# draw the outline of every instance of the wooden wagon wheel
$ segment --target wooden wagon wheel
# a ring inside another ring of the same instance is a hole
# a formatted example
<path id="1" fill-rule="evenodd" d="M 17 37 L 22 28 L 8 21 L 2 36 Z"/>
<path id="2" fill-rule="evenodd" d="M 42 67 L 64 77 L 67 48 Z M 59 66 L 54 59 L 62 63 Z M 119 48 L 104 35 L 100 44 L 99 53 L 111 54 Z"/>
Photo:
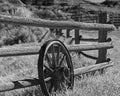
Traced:
<path id="1" fill-rule="evenodd" d="M 58 92 L 62 92 L 62 91 L 67 89 L 68 88 L 72 89 L 73 88 L 74 80 L 74 74 L 73 67 L 71 59 L 69 52 L 65 46 L 61 41 L 56 40 L 52 40 L 47 42 L 41 47 L 41 49 L 39 53 L 38 68 L 38 74 L 41 87 L 41 89 L 43 93 L 45 96 L 49 96 L 50 94 Z"/>

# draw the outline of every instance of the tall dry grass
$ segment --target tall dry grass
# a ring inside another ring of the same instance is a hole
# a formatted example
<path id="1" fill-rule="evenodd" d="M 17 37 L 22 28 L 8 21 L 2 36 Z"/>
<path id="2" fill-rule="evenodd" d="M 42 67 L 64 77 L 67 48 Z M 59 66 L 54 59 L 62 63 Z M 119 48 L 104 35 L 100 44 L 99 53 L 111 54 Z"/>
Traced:
<path id="1" fill-rule="evenodd" d="M 47 28 L 35 27 L 31 27 L 19 25 L 9 24 L 0 24 L 0 32 L 1 30 L 0 37 L 0 46 L 8 45 L 12 45 L 22 43 L 37 42 L 39 42 L 44 34 L 48 31 L 50 30 Z M 7 15 L 13 15 L 22 17 L 27 18 L 32 18 L 36 17 L 34 13 L 33 15 L 33 12 L 28 9 L 27 8 L 18 6 L 19 7 L 11 7 L 9 4 L 7 5 L 2 4 L 4 5 L 0 8 L 0 11 L 3 15 L 3 13 Z M 5 7 L 7 6 L 8 8 Z M 3 11 L 4 8 L 4 13 Z"/>
<path id="2" fill-rule="evenodd" d="M 73 91 L 68 90 L 65 94 L 58 94 L 55 96 L 119 96 L 120 94 L 120 72 L 119 70 L 120 66 L 119 64 L 115 66 L 107 69 L 106 70 L 105 74 L 101 75 L 100 75 L 98 71 L 96 72 L 94 76 L 90 75 L 85 75 L 80 78 L 75 78 L 75 84 L 73 90 Z M 17 57 L 1 58 L 0 63 L 1 64 L 0 67 L 1 69 L 0 73 L 1 80 L 0 78 L 1 83 L 3 80 L 6 81 L 17 80 L 26 78 L 30 78 L 30 77 L 34 78 L 38 76 L 37 73 L 37 56 L 23 56 L 21 57 Z M 35 86 L 33 87 L 32 87 L 20 89 L 15 90 L 2 93 L 0 93 L 0 96 L 42 96 L 42 94 L 40 90 L 40 86 Z M 80 63 L 80 65 L 78 67 L 82 67 L 83 66 L 82 64 L 87 64 L 87 63 L 86 59 L 85 61 L 76 54 L 74 53 L 76 56 L 72 57 L 73 61 L 77 64 L 79 61 Z M 77 65 L 75 65 L 76 67 L 78 66 Z M 72 56 L 73 54 L 73 53 L 71 54 Z"/>

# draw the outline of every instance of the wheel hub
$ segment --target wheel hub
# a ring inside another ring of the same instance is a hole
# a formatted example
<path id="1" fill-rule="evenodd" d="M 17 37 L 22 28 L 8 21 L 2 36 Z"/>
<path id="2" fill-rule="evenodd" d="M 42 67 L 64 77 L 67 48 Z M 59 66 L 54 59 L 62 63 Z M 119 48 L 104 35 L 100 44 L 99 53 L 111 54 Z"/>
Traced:
<path id="1" fill-rule="evenodd" d="M 64 81 L 64 77 L 68 77 L 70 72 L 69 73 L 69 69 L 64 67 L 60 67 L 62 68 L 56 68 L 53 73 L 52 76 L 53 80 L 62 81 Z"/>

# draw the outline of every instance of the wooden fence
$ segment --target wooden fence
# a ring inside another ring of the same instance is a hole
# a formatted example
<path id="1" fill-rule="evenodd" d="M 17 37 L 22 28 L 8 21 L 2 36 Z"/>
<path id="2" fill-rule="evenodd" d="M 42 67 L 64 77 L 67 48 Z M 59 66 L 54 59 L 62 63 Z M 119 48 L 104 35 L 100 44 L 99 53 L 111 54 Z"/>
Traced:
<path id="1" fill-rule="evenodd" d="M 88 23 L 77 22 L 69 21 L 56 21 L 46 20 L 31 18 L 25 18 L 21 17 L 13 16 L 0 15 L 0 23 L 18 24 L 22 25 L 31 26 L 44 27 L 53 28 L 68 29 L 74 29 L 78 30 L 73 32 L 76 32 L 74 37 L 79 39 L 75 39 L 76 43 L 75 45 L 66 45 L 69 51 L 76 51 L 78 52 L 90 50 L 99 50 L 99 54 L 97 58 L 97 63 L 101 63 L 99 64 L 91 65 L 87 67 L 77 68 L 79 69 L 74 69 L 75 76 L 85 73 L 86 73 L 100 69 L 107 68 L 105 67 L 113 66 L 113 64 L 105 61 L 107 61 L 106 53 L 107 55 L 107 49 L 113 48 L 113 46 L 111 42 L 107 42 L 107 32 L 110 31 L 114 30 L 116 29 L 114 25 L 106 24 Z M 0 57 L 12 56 L 25 55 L 29 55 L 38 54 L 41 46 L 41 44 L 37 44 L 36 46 L 26 47 L 28 46 L 21 46 L 21 48 L 18 44 L 19 47 L 14 46 L 2 48 L 0 48 Z M 16 89 L 21 88 L 37 85 L 39 84 L 39 82 L 38 78 L 34 78 L 30 79 L 26 79 L 25 81 L 23 80 L 17 81 L 13 81 L 6 83 L 4 83 L 0 84 L 0 92 Z M 79 35 L 79 29 L 86 30 L 99 30 L 98 35 L 99 35 L 98 42 L 100 43 L 90 45 L 76 44 L 80 42 Z M 103 18 L 101 20 L 102 23 L 104 23 Z M 104 14 L 102 14 L 102 17 L 104 17 Z M 20 86 L 15 86 L 17 85 L 22 85 Z"/>
<path id="2" fill-rule="evenodd" d="M 120 14 L 110 14 L 110 17 L 109 17 L 112 24 L 113 24 L 117 27 L 120 27 Z"/>

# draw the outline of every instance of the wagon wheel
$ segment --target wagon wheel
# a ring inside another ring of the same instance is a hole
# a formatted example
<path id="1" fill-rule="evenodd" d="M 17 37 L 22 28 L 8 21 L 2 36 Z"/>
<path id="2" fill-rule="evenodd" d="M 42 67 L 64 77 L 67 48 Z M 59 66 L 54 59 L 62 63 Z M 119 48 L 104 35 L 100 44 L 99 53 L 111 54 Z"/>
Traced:
<path id="1" fill-rule="evenodd" d="M 52 40 L 47 42 L 41 47 L 41 49 L 39 53 L 38 68 L 38 74 L 41 87 L 41 89 L 43 93 L 45 96 L 49 96 L 51 94 L 58 92 L 62 92 L 69 88 L 70 89 L 74 88 L 73 87 L 74 79 L 74 74 L 73 67 L 70 55 L 67 49 L 61 41 L 56 40 Z"/>

